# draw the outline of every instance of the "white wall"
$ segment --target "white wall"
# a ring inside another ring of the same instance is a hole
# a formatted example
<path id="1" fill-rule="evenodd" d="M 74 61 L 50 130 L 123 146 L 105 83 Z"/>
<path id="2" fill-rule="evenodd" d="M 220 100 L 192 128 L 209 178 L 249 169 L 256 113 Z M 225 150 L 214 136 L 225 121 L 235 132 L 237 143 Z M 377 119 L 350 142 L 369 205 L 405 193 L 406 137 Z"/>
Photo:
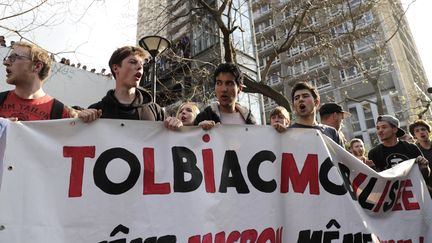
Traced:
<path id="1" fill-rule="evenodd" d="M 86 108 L 90 105 L 100 100 L 106 93 L 110 89 L 114 88 L 115 84 L 115 80 L 102 75 L 95 74 L 88 71 L 69 66 L 54 62 L 49 78 L 45 82 L 43 88 L 47 93 L 66 104 L 71 106 L 78 105 Z M 9 85 L 5 82 L 6 78 L 5 66 L 1 64 L 0 71 L 0 91 L 2 91 L 14 89 L 14 86 Z M 1 62 L 8 53 L 9 48 L 0 47 L 0 52 Z"/>

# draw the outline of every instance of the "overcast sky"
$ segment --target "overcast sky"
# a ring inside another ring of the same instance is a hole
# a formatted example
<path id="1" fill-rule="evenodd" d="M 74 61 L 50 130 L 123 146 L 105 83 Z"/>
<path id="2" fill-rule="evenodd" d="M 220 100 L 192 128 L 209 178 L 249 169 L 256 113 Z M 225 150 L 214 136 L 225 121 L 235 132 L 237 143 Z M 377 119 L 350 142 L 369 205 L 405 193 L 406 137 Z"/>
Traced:
<path id="1" fill-rule="evenodd" d="M 93 5 L 89 6 L 89 0 L 76 0 L 68 6 L 70 9 L 52 10 L 53 12 L 64 11 L 61 15 L 61 19 L 52 20 L 53 25 L 49 28 L 42 28 L 32 34 L 31 37 L 36 43 L 48 50 L 55 53 L 66 52 L 75 52 L 73 53 L 64 53 L 60 55 L 69 58 L 72 63 L 80 63 L 87 65 L 88 69 L 95 68 L 98 72 L 103 68 L 108 68 L 108 60 L 113 51 L 117 48 L 126 45 L 134 45 L 136 42 L 136 21 L 138 0 L 97 0 Z M 432 36 L 429 31 L 428 25 L 432 23 L 432 0 L 416 0 L 410 7 L 407 16 L 417 47 L 424 65 L 425 70 L 432 84 Z M 403 2 L 411 2 L 411 0 L 403 0 Z"/>

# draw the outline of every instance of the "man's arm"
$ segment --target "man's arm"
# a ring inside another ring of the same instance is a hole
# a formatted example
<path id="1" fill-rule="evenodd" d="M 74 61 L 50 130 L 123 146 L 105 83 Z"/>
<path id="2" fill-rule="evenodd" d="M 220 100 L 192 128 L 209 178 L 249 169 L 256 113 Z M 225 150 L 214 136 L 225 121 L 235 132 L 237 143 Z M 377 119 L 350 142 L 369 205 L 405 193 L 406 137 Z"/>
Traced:
<path id="1" fill-rule="evenodd" d="M 199 126 L 203 129 L 205 130 L 209 130 L 213 128 L 216 124 L 220 124 L 220 119 L 211 109 L 211 107 L 208 107 L 198 114 L 194 122 L 194 125 L 198 125 Z"/>
<path id="2" fill-rule="evenodd" d="M 422 174 L 426 182 L 427 181 L 428 181 L 431 176 L 430 162 L 426 159 L 420 149 L 414 144 L 409 144 L 407 145 L 411 146 L 414 154 L 417 155 L 416 159 L 416 163 L 417 163 Z"/>
<path id="3" fill-rule="evenodd" d="M 380 165 L 382 164 L 378 162 L 379 158 L 378 159 L 377 150 L 375 149 L 373 149 L 369 151 L 368 155 L 368 159 L 372 161 L 374 165 L 375 166 L 370 168 L 372 168 L 376 171 L 379 172 L 383 170 L 384 170 Z"/>

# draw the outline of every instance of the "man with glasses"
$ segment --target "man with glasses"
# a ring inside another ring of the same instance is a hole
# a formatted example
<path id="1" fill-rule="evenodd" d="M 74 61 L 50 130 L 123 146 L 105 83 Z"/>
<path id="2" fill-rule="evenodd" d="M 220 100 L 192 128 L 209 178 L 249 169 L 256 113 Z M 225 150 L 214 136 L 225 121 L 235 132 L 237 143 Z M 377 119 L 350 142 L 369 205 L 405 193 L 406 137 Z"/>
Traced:
<path id="1" fill-rule="evenodd" d="M 24 42 L 16 42 L 11 48 L 9 55 L 4 58 L 3 63 L 6 67 L 6 82 L 11 85 L 15 86 L 16 89 L 0 93 L 0 117 L 8 118 L 13 121 L 50 120 L 50 119 L 71 118 L 70 110 L 59 101 L 45 93 L 42 87 L 44 80 L 48 77 L 51 67 L 52 61 L 49 55 L 46 51 L 35 45 Z"/>

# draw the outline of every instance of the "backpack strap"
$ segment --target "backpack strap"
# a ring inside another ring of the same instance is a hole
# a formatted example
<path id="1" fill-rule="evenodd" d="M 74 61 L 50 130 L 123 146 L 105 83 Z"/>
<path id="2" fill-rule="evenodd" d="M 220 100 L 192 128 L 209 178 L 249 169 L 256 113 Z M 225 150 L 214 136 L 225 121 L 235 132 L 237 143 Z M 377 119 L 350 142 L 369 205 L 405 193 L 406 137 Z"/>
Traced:
<path id="1" fill-rule="evenodd" d="M 0 95 L 0 106 L 3 104 L 6 99 L 6 98 L 10 91 L 3 91 L 5 92 L 1 92 Z"/>
<path id="2" fill-rule="evenodd" d="M 50 119 L 61 119 L 63 114 L 64 106 L 64 104 L 58 100 L 54 98 L 54 100 L 51 111 L 50 115 Z"/>

